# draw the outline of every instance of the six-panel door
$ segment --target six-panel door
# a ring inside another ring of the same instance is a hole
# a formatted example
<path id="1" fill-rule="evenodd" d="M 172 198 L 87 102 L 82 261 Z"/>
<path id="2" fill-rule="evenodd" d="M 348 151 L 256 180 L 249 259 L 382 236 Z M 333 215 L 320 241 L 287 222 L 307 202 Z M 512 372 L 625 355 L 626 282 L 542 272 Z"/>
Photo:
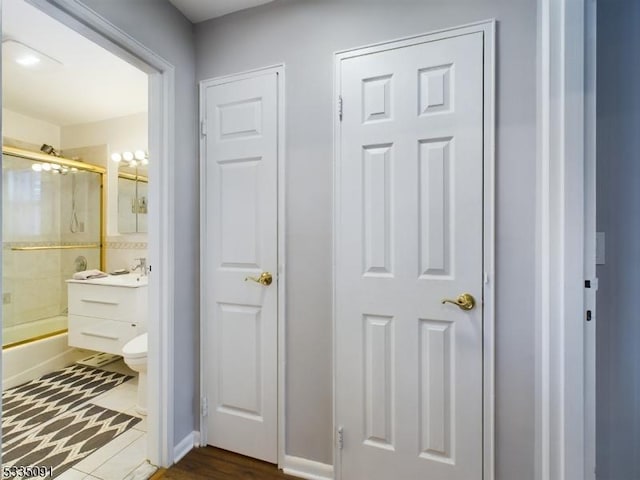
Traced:
<path id="1" fill-rule="evenodd" d="M 343 59 L 339 70 L 343 111 L 340 135 L 337 194 L 339 198 L 336 227 L 336 423 L 343 428 L 342 478 L 346 480 L 414 480 L 419 479 L 478 480 L 482 478 L 482 418 L 483 138 L 483 33 L 474 33 Z M 449 303 L 443 304 L 442 299 L 456 299 L 462 292 L 471 294 L 478 304 L 470 311 Z"/>

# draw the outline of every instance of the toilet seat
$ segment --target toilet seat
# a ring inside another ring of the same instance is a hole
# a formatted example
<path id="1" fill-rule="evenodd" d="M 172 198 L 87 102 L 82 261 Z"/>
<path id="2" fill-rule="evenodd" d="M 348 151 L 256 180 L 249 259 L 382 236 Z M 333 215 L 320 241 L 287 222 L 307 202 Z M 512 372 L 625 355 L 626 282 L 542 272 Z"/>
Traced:
<path id="1" fill-rule="evenodd" d="M 134 338 L 124 345 L 122 352 L 124 357 L 127 358 L 133 359 L 146 357 L 148 350 L 148 335 L 149 334 L 145 333 Z"/>

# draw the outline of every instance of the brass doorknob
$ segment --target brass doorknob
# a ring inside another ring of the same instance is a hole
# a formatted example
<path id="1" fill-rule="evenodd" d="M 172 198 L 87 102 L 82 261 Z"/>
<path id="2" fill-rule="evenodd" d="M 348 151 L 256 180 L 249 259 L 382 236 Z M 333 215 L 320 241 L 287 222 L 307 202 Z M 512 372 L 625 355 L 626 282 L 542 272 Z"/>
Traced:
<path id="1" fill-rule="evenodd" d="M 476 303 L 475 299 L 470 293 L 464 293 L 460 295 L 455 300 L 449 299 L 443 299 L 441 304 L 450 303 L 457 305 L 460 309 L 465 310 L 471 310 L 475 307 Z"/>
<path id="2" fill-rule="evenodd" d="M 259 277 L 253 277 L 249 276 L 245 278 L 245 281 L 251 280 L 264 286 L 268 286 L 271 285 L 273 278 L 271 273 L 267 272 L 263 272 Z"/>

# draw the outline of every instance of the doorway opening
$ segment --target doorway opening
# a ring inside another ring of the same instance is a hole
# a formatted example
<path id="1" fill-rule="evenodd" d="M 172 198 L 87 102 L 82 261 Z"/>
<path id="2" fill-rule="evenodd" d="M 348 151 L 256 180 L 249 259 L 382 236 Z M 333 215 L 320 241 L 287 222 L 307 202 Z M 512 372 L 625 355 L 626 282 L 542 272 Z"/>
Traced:
<path id="1" fill-rule="evenodd" d="M 3 258 L 4 328 L 22 323 L 38 331 L 20 327 L 3 333 L 6 338 L 24 329 L 26 337 L 8 343 L 3 353 L 4 387 L 3 420 L 11 422 L 10 409 L 18 403 L 35 402 L 40 416 L 15 416 L 3 441 L 3 465 L 20 464 L 19 446 L 28 438 L 38 438 L 51 422 L 59 420 L 74 425 L 93 423 L 103 442 L 80 449 L 83 453 L 48 459 L 45 454 L 40 463 L 59 470 L 76 469 L 87 474 L 116 467 L 123 476 L 156 465 L 167 466 L 173 459 L 171 376 L 173 359 L 171 342 L 173 282 L 169 279 L 172 263 L 172 189 L 167 187 L 173 141 L 170 132 L 173 67 L 79 4 L 62 8 L 51 2 L 16 1 L 3 3 Z M 28 396 L 37 390 L 51 393 L 50 402 Z M 129 464 L 111 459 L 128 447 Z M 52 445 L 37 445 L 43 452 Z M 35 360 L 33 365 L 26 368 L 26 360 Z M 53 329 L 51 318 L 60 320 Z M 34 359 L 34 350 L 43 358 Z"/>

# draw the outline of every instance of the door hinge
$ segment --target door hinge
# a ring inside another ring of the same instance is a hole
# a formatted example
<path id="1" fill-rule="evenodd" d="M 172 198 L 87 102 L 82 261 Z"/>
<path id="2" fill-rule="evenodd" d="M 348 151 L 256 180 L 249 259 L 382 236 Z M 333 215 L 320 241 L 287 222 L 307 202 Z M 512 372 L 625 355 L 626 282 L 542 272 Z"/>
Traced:
<path id="1" fill-rule="evenodd" d="M 202 119 L 204 120 L 201 120 L 201 134 L 202 136 L 206 136 L 207 135 L 206 126 L 206 119 Z"/>
<path id="2" fill-rule="evenodd" d="M 342 96 L 339 96 L 338 102 L 338 106 L 339 120 L 342 121 L 343 117 L 343 100 Z"/>
<path id="3" fill-rule="evenodd" d="M 344 445 L 344 440 L 343 427 L 341 426 L 337 428 L 337 433 L 336 437 L 338 450 L 342 450 Z"/>
<path id="4" fill-rule="evenodd" d="M 202 397 L 201 402 L 201 411 L 202 417 L 207 417 L 208 415 L 208 398 L 206 397 Z"/>

